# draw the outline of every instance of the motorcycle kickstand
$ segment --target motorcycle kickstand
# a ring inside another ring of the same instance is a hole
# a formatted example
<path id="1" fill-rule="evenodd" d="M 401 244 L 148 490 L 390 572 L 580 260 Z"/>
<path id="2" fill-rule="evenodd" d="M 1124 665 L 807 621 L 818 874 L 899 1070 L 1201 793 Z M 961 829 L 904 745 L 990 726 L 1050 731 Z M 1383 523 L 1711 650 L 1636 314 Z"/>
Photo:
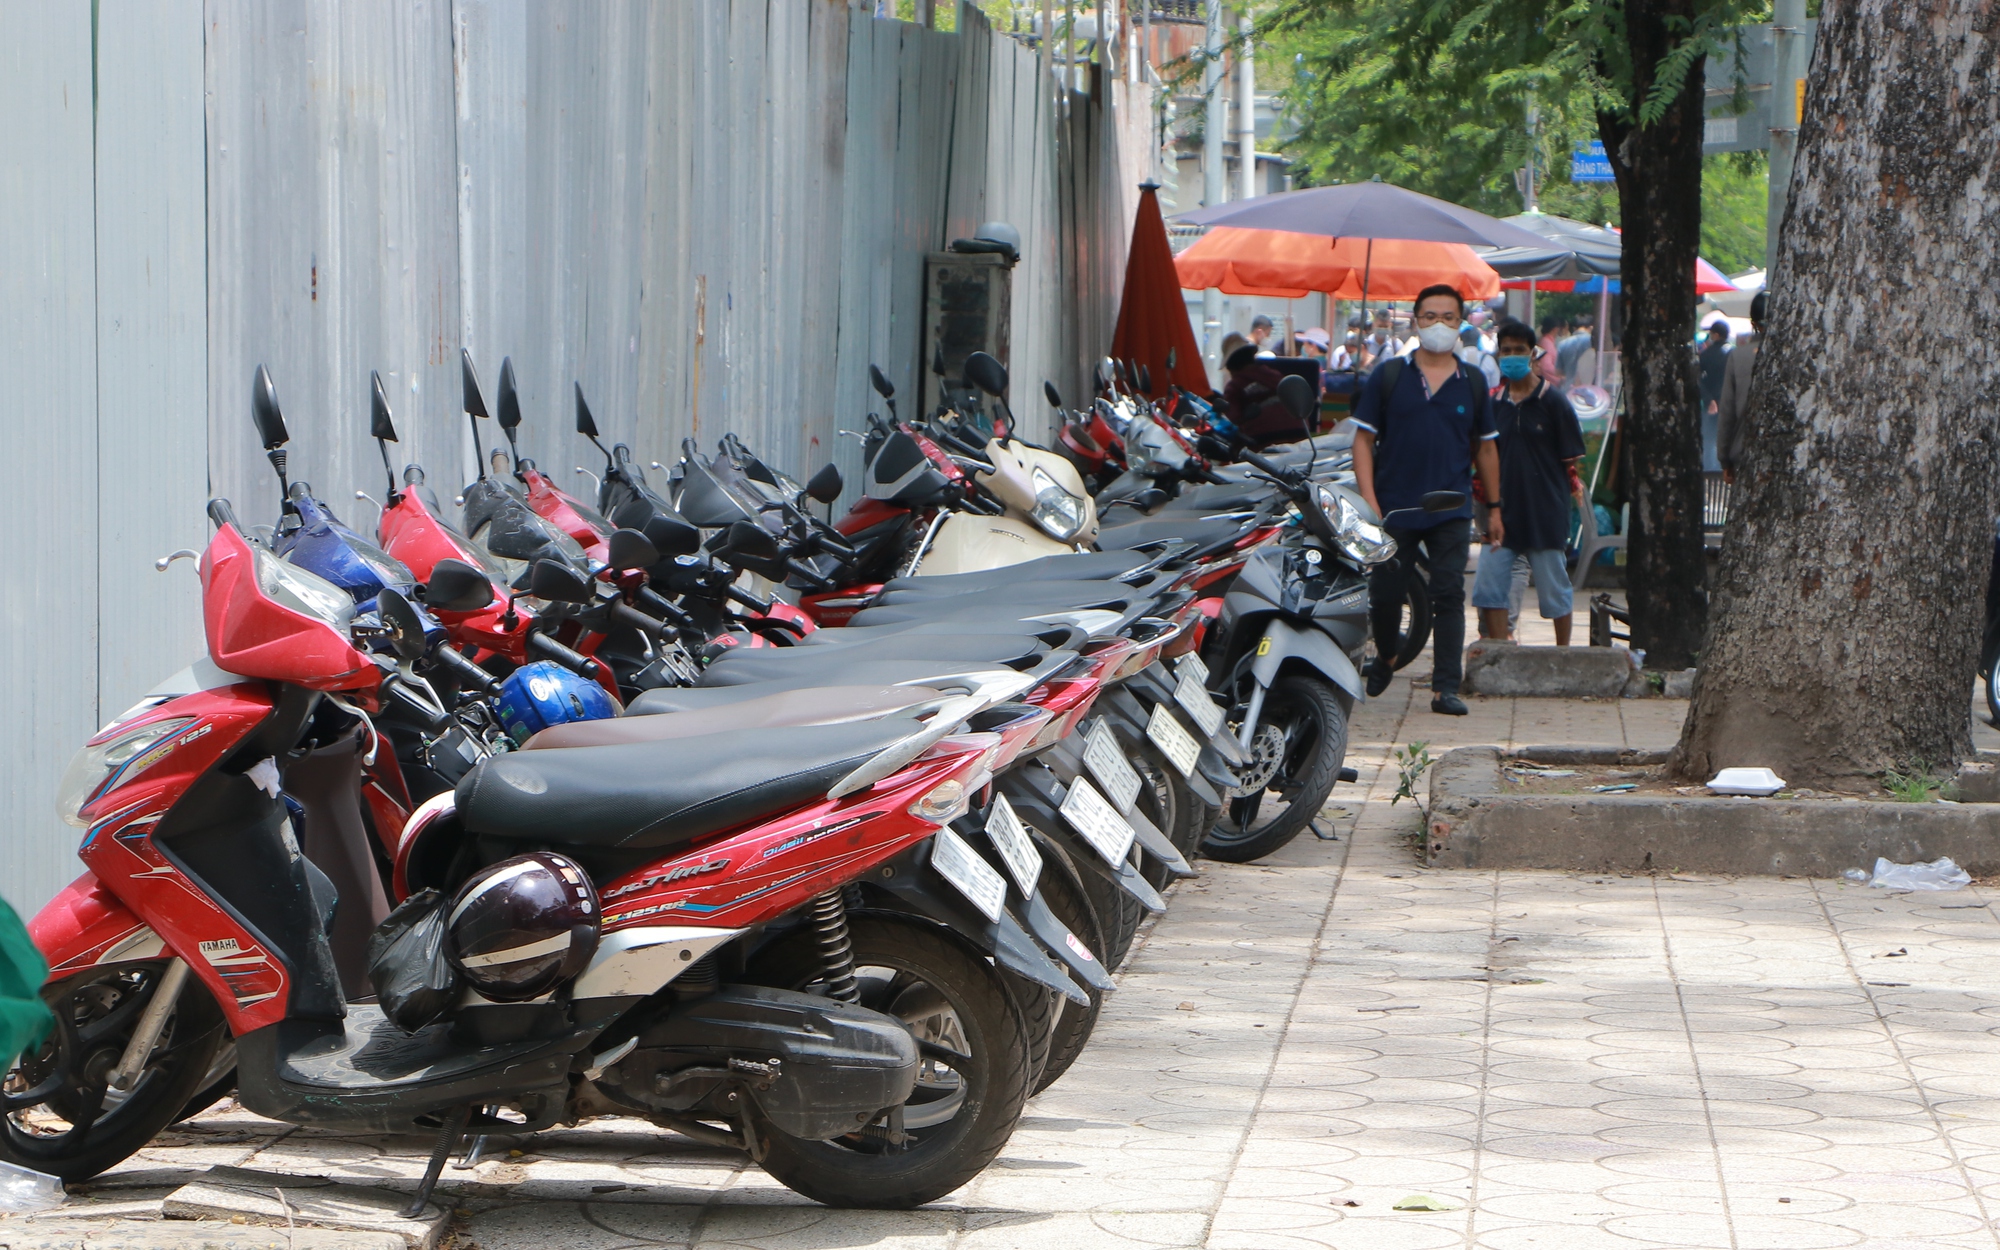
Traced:
<path id="1" fill-rule="evenodd" d="M 453 1170 L 468 1170 L 476 1168 L 490 1140 L 490 1133 L 482 1132 L 475 1135 L 469 1147 L 460 1158 L 452 1164 Z M 492 1116 L 497 1109 L 491 1106 L 484 1109 L 487 1115 Z"/>
<path id="2" fill-rule="evenodd" d="M 423 1215 L 447 1159 L 465 1133 L 473 1108 L 469 1105 L 454 1108 L 446 1114 L 435 1146 L 428 1162 L 425 1173 L 410 1205 L 400 1213 L 400 1218 L 417 1219 Z"/>

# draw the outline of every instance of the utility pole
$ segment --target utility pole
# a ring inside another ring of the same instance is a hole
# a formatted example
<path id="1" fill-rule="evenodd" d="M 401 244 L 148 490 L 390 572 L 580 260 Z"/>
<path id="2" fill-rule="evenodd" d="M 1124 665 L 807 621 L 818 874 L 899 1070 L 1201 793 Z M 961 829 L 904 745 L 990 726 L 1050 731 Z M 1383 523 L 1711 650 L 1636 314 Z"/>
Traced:
<path id="1" fill-rule="evenodd" d="M 1254 48 L 1253 44 L 1254 24 L 1247 6 L 1238 13 L 1237 81 L 1237 151 L 1239 162 L 1240 190 L 1238 199 L 1254 198 L 1258 193 L 1256 184 L 1255 81 Z"/>
<path id="2" fill-rule="evenodd" d="M 1203 159 L 1204 181 L 1203 206 L 1216 206 L 1227 200 L 1224 142 L 1227 123 L 1227 102 L 1223 87 L 1223 63 L 1224 41 L 1222 0 L 1206 0 L 1206 32 L 1203 86 L 1205 105 Z M 1217 358 L 1221 336 L 1222 297 L 1218 289 L 1210 288 L 1203 293 L 1203 353 L 1212 373 L 1219 365 Z"/>
<path id="3" fill-rule="evenodd" d="M 1805 0 L 1774 0 L 1772 33 L 1773 47 L 1766 254 L 1765 261 L 1768 288 L 1770 270 L 1776 258 L 1779 235 L 1784 220 L 1795 156 L 1799 121 L 1799 81 L 1804 78 L 1809 47 L 1805 35 Z"/>
<path id="4" fill-rule="evenodd" d="M 1539 110 L 1537 100 L 1531 98 L 1527 107 L 1527 125 L 1529 144 L 1527 158 L 1525 192 L 1526 212 L 1538 212 L 1537 184 L 1538 132 Z"/>

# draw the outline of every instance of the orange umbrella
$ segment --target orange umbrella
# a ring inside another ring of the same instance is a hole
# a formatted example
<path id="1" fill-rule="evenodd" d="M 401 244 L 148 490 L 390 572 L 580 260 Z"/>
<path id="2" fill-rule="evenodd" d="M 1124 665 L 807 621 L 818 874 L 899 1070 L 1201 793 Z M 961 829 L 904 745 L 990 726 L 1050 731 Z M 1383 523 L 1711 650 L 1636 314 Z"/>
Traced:
<path id="1" fill-rule="evenodd" d="M 1216 226 L 1175 259 L 1181 286 L 1190 289 L 1218 288 L 1226 294 L 1294 298 L 1321 292 L 1340 299 L 1410 300 L 1425 287 L 1442 282 L 1456 287 L 1465 299 L 1486 299 L 1500 292 L 1500 277 L 1466 244 L 1389 239 L 1338 238 L 1330 242 L 1323 236 L 1268 230 Z"/>
<path id="2" fill-rule="evenodd" d="M 1211 387 L 1175 272 L 1175 262 L 1156 196 L 1156 184 L 1142 183 L 1119 312 L 1112 345 L 1112 356 L 1147 368 L 1153 398 L 1167 398 L 1176 384 L 1196 394 L 1207 394 Z M 1137 377 L 1130 384 L 1137 390 Z"/>

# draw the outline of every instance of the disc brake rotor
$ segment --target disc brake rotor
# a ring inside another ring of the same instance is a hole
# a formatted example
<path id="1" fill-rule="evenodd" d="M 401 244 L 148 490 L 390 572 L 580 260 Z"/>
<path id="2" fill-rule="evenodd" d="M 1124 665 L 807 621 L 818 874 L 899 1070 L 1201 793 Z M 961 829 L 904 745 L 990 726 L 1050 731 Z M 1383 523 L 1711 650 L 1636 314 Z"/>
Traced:
<path id="1" fill-rule="evenodd" d="M 1282 727 L 1268 722 L 1259 728 L 1248 750 L 1249 761 L 1239 773 L 1239 785 L 1231 791 L 1233 796 L 1240 797 L 1258 793 L 1266 789 L 1282 764 L 1285 756 L 1286 736 Z"/>

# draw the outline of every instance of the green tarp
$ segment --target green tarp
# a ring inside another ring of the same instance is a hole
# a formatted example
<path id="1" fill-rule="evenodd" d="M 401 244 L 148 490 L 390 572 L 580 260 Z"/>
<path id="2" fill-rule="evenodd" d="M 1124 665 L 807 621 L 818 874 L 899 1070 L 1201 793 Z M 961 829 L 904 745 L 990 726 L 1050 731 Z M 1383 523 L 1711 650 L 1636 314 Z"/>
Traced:
<path id="1" fill-rule="evenodd" d="M 49 1011 L 39 996 L 47 974 L 47 967 L 16 913 L 4 901 L 0 901 L 0 1073 L 12 1067 L 14 1059 L 21 1051 L 39 1045 L 53 1022 Z"/>

